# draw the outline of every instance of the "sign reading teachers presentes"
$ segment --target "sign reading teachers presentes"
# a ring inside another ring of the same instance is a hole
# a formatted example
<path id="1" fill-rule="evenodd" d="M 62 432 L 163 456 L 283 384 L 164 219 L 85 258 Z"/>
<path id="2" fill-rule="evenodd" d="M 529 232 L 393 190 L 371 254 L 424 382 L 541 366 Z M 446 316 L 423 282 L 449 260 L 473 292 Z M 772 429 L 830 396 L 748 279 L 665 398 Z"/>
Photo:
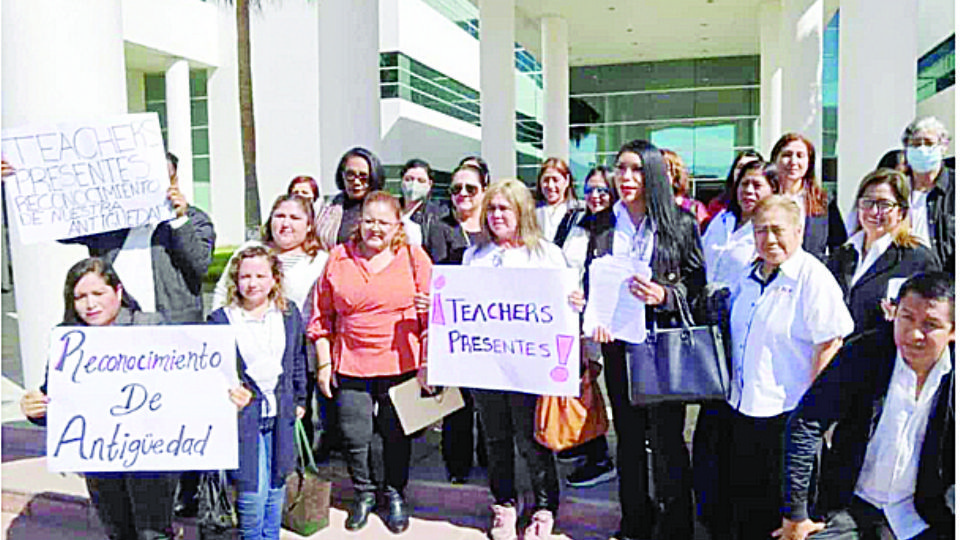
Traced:
<path id="1" fill-rule="evenodd" d="M 542 395 L 579 396 L 579 315 L 568 305 L 568 295 L 576 289 L 577 275 L 573 269 L 537 269 L 448 266 L 436 265 L 432 271 L 428 350 L 428 382 L 432 385 L 508 390 Z"/>
<path id="2" fill-rule="evenodd" d="M 47 454 L 49 470 L 57 472 L 196 470 L 235 469 L 238 465 L 237 409 L 229 399 L 228 391 L 239 384 L 236 369 L 236 344 L 229 326 L 191 325 L 182 326 L 56 327 L 51 335 L 48 370 Z"/>
<path id="3" fill-rule="evenodd" d="M 2 157 L 16 172 L 4 179 L 8 210 L 14 229 L 23 243 L 57 240 L 139 226 L 171 219 L 173 215 L 166 201 L 166 191 L 169 185 L 163 139 L 156 113 L 140 113 L 84 122 L 29 126 L 2 130 Z"/>

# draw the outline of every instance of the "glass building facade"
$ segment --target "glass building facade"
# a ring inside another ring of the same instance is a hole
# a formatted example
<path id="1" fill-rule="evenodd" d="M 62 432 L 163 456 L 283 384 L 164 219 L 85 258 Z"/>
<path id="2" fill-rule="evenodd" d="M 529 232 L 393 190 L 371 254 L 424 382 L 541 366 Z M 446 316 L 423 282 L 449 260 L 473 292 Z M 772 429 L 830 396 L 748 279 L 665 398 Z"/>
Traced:
<path id="1" fill-rule="evenodd" d="M 579 133 L 578 140 L 571 141 L 572 170 L 581 184 L 588 169 L 598 164 L 610 164 L 623 142 L 635 139 L 646 139 L 661 147 L 673 149 L 684 159 L 693 179 L 693 191 L 700 199 L 712 196 L 719 179 L 724 179 L 734 156 L 739 150 L 756 147 L 759 113 L 759 56 L 738 56 L 609 65 L 576 67 L 571 69 L 571 98 L 580 101 L 594 111 L 596 120 L 582 123 L 571 117 L 571 129 Z"/>
<path id="2" fill-rule="evenodd" d="M 207 72 L 203 70 L 190 70 L 191 126 L 193 165 L 193 190 L 192 204 L 206 211 L 210 210 L 210 156 L 207 81 Z M 167 124 L 165 94 L 165 76 L 162 72 L 155 74 L 146 74 L 144 78 L 145 88 L 146 110 L 158 114 L 165 145 L 167 136 Z"/>
<path id="3" fill-rule="evenodd" d="M 955 33 L 921 57 L 918 62 L 918 75 L 917 102 L 922 101 L 954 85 L 955 81 Z"/>

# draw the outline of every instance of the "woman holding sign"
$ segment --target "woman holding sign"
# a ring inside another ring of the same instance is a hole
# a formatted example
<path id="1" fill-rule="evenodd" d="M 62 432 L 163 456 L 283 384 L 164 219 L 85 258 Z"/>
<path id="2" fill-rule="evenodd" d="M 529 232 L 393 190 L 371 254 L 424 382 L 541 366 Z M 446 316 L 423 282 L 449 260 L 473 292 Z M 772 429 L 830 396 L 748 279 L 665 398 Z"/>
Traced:
<path id="1" fill-rule="evenodd" d="M 237 503 L 239 526 L 242 540 L 271 540 L 279 538 L 285 491 L 285 478 L 295 467 L 294 420 L 303 417 L 306 397 L 306 353 L 300 313 L 295 304 L 284 298 L 282 291 L 283 274 L 280 259 L 266 245 L 256 245 L 241 249 L 230 262 L 227 270 L 228 282 L 227 305 L 214 311 L 208 319 L 214 324 L 229 324 L 236 335 L 241 387 L 231 393 L 244 406 L 238 417 L 239 467 L 234 474 L 238 492 Z"/>
<path id="2" fill-rule="evenodd" d="M 322 393 L 329 398 L 334 398 L 334 387 L 338 387 L 336 400 L 344 442 L 343 448 L 356 496 L 345 525 L 348 530 L 358 530 L 365 526 L 369 515 L 377 506 L 377 487 L 371 474 L 369 457 L 375 431 L 383 438 L 385 481 L 382 491 L 387 507 L 386 526 L 397 535 L 409 527 L 409 515 L 403 495 L 408 479 L 412 439 L 405 434 L 389 394 L 389 389 L 419 375 L 425 386 L 425 371 L 421 369 L 421 350 L 424 344 L 429 296 L 422 291 L 428 291 L 431 272 L 430 258 L 420 246 L 408 246 L 402 226 L 400 204 L 390 193 L 375 191 L 366 196 L 360 211 L 359 224 L 349 241 L 334 247 L 323 275 L 315 286 L 312 317 L 307 330 L 309 339 L 316 342 L 318 364 L 317 381 Z"/>
<path id="3" fill-rule="evenodd" d="M 178 472 L 128 472 L 124 473 L 88 473 L 84 475 L 88 490 L 101 522 L 111 540 L 137 540 L 146 538 L 160 540 L 174 538 L 172 527 L 174 496 L 179 476 Z M 155 313 L 145 313 L 132 309 L 117 274 L 107 261 L 97 258 L 88 258 L 77 263 L 68 271 L 64 291 L 64 326 L 114 326 L 153 325 L 162 324 L 162 317 Z M 42 425 L 46 423 L 47 405 L 51 399 L 46 394 L 46 383 L 38 390 L 27 392 L 21 400 L 21 410 L 31 422 Z"/>
<path id="4" fill-rule="evenodd" d="M 559 502 L 559 484 L 553 452 L 537 442 L 534 436 L 535 412 L 538 396 L 519 392 L 471 389 L 479 408 L 487 448 L 490 488 L 494 498 L 493 519 L 490 536 L 493 540 L 512 540 L 517 538 L 517 495 L 514 470 L 514 442 L 519 449 L 530 472 L 535 500 L 535 508 L 530 522 L 524 531 L 523 540 L 550 539 Z M 533 199 L 525 185 L 517 180 L 508 179 L 495 182 L 485 193 L 481 207 L 482 237 L 464 254 L 464 265 L 521 268 L 564 268 L 568 265 L 560 248 L 544 239 L 537 222 Z M 584 306 L 582 292 L 576 291 L 570 295 L 570 304 L 579 310 Z"/>
<path id="5" fill-rule="evenodd" d="M 655 320 L 660 327 L 677 326 L 680 295 L 692 300 L 698 297 L 705 284 L 705 273 L 696 218 L 675 204 L 663 157 L 657 147 L 644 140 L 634 140 L 622 146 L 616 158 L 615 177 L 620 199 L 610 211 L 600 213 L 592 230 L 591 248 L 587 255 L 587 268 L 596 257 L 609 255 L 638 260 L 652 270 L 652 276 L 635 275 L 630 282 L 630 292 L 646 304 L 646 320 L 649 326 Z M 635 406 L 630 403 L 626 359 L 626 342 L 615 339 L 607 328 L 598 327 L 592 330 L 596 341 L 603 343 L 604 373 L 617 436 L 617 466 L 620 482 L 621 525 L 614 538 L 621 540 L 657 537 L 670 538 L 693 538 L 692 481 L 689 455 L 683 439 L 685 404 Z M 651 499 L 648 489 L 648 472 L 645 440 L 648 430 L 655 455 L 657 504 Z M 614 298 L 594 298 L 590 302 L 616 302 Z M 659 524 L 659 535 L 654 535 L 653 524 Z"/>

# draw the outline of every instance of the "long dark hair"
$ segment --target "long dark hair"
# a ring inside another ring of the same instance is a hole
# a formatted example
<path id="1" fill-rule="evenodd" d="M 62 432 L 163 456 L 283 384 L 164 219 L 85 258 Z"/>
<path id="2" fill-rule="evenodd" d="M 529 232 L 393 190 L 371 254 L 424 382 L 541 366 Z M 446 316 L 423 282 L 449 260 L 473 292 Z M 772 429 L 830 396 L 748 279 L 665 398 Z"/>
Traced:
<path id="1" fill-rule="evenodd" d="M 736 199 L 735 188 L 736 179 L 735 174 L 737 164 L 745 157 L 752 157 L 762 162 L 764 159 L 761 153 L 753 149 L 746 149 L 737 153 L 729 169 L 724 186 L 724 192 L 720 195 L 720 200 L 728 205 Z"/>
<path id="2" fill-rule="evenodd" d="M 776 164 L 779 160 L 779 155 L 786 145 L 795 141 L 800 141 L 805 145 L 808 157 L 808 166 L 803 178 L 804 199 L 805 205 L 804 213 L 808 216 L 820 216 L 826 214 L 829 198 L 816 175 L 816 149 L 811 141 L 799 133 L 790 132 L 783 135 L 776 143 L 771 152 L 771 162 Z"/>
<path id="3" fill-rule="evenodd" d="M 367 162 L 369 169 L 368 192 L 382 190 L 385 180 L 385 173 L 383 165 L 377 156 L 365 148 L 361 147 L 354 147 L 346 152 L 341 158 L 337 167 L 335 179 L 336 186 L 342 193 L 345 189 L 344 175 L 346 171 L 346 163 L 349 158 L 354 157 L 359 157 L 363 159 Z"/>
<path id="4" fill-rule="evenodd" d="M 76 326 L 85 326 L 86 324 L 76 311 L 74 299 L 74 291 L 79 281 L 85 276 L 92 273 L 101 277 L 106 284 L 116 291 L 121 285 L 120 278 L 110 263 L 102 258 L 91 257 L 82 260 L 73 265 L 67 272 L 63 291 L 64 307 L 64 312 L 62 324 Z M 121 297 L 121 307 L 135 308 L 137 303 L 124 291 Z"/>
<path id="5" fill-rule="evenodd" d="M 733 187 L 733 196 L 728 204 L 728 208 L 734 215 L 738 223 L 742 220 L 742 210 L 736 193 L 742 181 L 748 173 L 759 171 L 772 190 L 773 194 L 779 194 L 780 190 L 779 181 L 776 174 L 766 174 L 771 165 L 761 160 L 746 163 L 740 170 L 736 177 Z"/>
<path id="6" fill-rule="evenodd" d="M 637 139 L 624 144 L 616 155 L 617 161 L 624 152 L 631 152 L 640 156 L 643 176 L 643 194 L 645 198 L 646 215 L 652 218 L 657 227 L 656 240 L 662 249 L 661 253 L 664 261 L 673 266 L 680 263 L 682 250 L 689 247 L 684 245 L 684 231 L 680 224 L 682 210 L 676 205 L 671 184 L 666 171 L 666 164 L 659 148 L 648 141 Z"/>

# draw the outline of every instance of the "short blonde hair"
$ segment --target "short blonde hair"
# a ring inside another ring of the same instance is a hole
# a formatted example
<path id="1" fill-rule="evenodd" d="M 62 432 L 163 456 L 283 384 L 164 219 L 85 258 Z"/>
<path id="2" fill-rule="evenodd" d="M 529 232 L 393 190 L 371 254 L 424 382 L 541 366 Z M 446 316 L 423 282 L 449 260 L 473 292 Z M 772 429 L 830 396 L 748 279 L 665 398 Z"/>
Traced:
<path id="1" fill-rule="evenodd" d="M 268 297 L 280 311 L 286 311 L 287 305 L 282 286 L 283 278 L 282 266 L 275 252 L 263 244 L 256 244 L 239 250 L 231 259 L 227 271 L 228 276 L 226 301 L 227 305 L 242 306 L 242 297 L 239 290 L 239 268 L 244 260 L 259 257 L 265 257 L 269 263 L 275 283 L 269 293 Z"/>
<path id="2" fill-rule="evenodd" d="M 803 211 L 795 199 L 784 195 L 770 195 L 757 203 L 753 213 L 754 221 L 763 213 L 778 209 L 783 210 L 790 220 L 792 224 L 798 227 L 803 227 L 804 223 L 804 215 Z"/>
<path id="3" fill-rule="evenodd" d="M 517 237 L 526 248 L 531 251 L 540 251 L 540 241 L 543 237 L 536 218 L 534 199 L 526 185 L 516 179 L 511 178 L 499 180 L 486 189 L 482 202 L 480 219 L 483 234 L 479 242 L 482 246 L 495 241 L 495 236 L 490 228 L 488 220 L 488 207 L 493 198 L 498 195 L 503 196 L 513 208 L 517 218 Z"/>

